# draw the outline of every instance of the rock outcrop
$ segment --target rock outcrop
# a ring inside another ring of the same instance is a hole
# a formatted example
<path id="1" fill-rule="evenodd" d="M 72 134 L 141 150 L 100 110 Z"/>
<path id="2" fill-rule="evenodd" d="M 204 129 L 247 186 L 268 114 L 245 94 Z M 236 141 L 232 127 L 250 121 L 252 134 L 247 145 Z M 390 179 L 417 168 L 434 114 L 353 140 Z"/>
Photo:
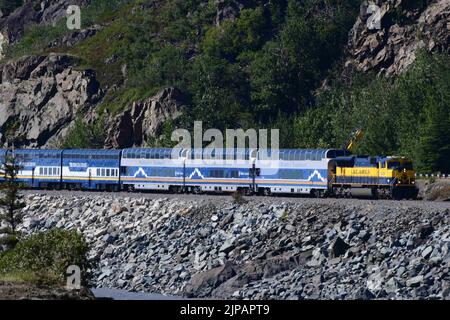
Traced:
<path id="1" fill-rule="evenodd" d="M 367 1 L 361 8 L 361 13 L 350 33 L 349 42 L 349 58 L 346 63 L 346 68 L 353 67 L 360 71 L 372 71 L 389 75 L 397 75 L 407 69 L 414 61 L 420 49 L 436 52 L 448 52 L 450 41 L 450 1 L 446 0 L 423 1 L 393 0 L 384 1 L 379 0 L 375 1 Z M 378 6 L 380 10 L 367 10 L 370 3 Z M 369 26 L 371 21 L 375 22 L 373 26 Z M 379 28 L 375 23 L 380 21 Z"/>
<path id="2" fill-rule="evenodd" d="M 143 101 L 134 102 L 131 106 L 119 114 L 112 117 L 109 121 L 106 145 L 107 147 L 120 148 L 145 145 L 148 139 L 155 136 L 165 121 L 175 119 L 180 116 L 184 106 L 183 102 L 184 98 L 181 92 L 174 88 L 165 88 L 154 96 Z"/>
<path id="3" fill-rule="evenodd" d="M 79 71 L 73 68 L 72 60 L 69 56 L 52 54 L 48 56 L 32 56 L 19 59 L 0 66 L 0 145 L 6 145 L 6 133 L 11 126 L 17 127 L 15 134 L 19 137 L 16 146 L 27 147 L 44 147 L 62 135 L 79 112 L 85 112 L 98 101 L 102 94 L 93 72 L 89 70 Z"/>
<path id="4" fill-rule="evenodd" d="M 37 0 L 26 0 L 23 5 L 9 15 L 0 18 L 0 59 L 2 56 L 2 48 L 4 49 L 7 45 L 16 43 L 22 36 L 25 29 L 34 25 L 48 25 L 53 24 L 66 15 L 67 8 L 71 5 L 76 5 L 83 6 L 91 2 L 88 0 Z"/>
<path id="5" fill-rule="evenodd" d="M 243 0 L 234 0 L 230 1 L 226 0 L 215 0 L 215 4 L 217 8 L 217 10 L 215 22 L 216 26 L 220 26 L 223 21 L 232 20 L 234 21 L 239 15 L 240 11 L 245 8 L 249 7 L 249 1 Z"/>

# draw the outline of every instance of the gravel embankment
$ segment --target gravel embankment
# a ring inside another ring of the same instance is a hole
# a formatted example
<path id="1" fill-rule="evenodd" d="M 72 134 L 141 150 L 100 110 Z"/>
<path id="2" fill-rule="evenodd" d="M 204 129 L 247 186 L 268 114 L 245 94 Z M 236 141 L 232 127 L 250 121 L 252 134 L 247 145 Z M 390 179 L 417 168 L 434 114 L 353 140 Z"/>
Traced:
<path id="1" fill-rule="evenodd" d="M 230 196 L 181 196 L 129 194 L 40 193 L 27 195 L 26 218 L 23 225 L 24 232 L 32 232 L 54 227 L 76 228 L 82 232 L 92 247 L 91 258 L 99 260 L 99 268 L 96 272 L 96 287 L 102 287 L 192 297 L 271 299 L 363 299 L 386 298 L 405 299 L 414 298 L 441 299 L 450 297 L 450 203 L 418 201 L 383 201 L 348 199 L 272 198 L 249 198 L 245 204 L 233 204 Z"/>

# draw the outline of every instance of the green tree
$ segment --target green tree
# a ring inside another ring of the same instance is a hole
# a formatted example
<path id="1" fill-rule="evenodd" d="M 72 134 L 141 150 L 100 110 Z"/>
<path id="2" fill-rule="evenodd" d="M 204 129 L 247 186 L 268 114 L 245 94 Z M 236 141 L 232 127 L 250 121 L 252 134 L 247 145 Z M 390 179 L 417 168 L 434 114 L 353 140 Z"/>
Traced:
<path id="1" fill-rule="evenodd" d="M 420 134 L 417 149 L 418 168 L 424 172 L 442 172 L 446 173 L 450 172 L 450 114 L 447 102 L 441 103 L 434 97 L 430 97 L 425 112 L 425 120 L 420 129 Z"/>
<path id="2" fill-rule="evenodd" d="M 60 148 L 65 149 L 73 149 L 96 148 L 103 148 L 106 136 L 104 121 L 102 116 L 93 123 L 89 124 L 84 123 L 81 118 L 77 118 L 73 126 L 68 133 L 60 145 Z"/>
<path id="3" fill-rule="evenodd" d="M 24 187 L 17 180 L 17 175 L 20 168 L 16 161 L 15 157 L 6 157 L 3 164 L 4 176 L 4 182 L 0 186 L 0 190 L 4 196 L 0 200 L 0 208 L 4 212 L 0 212 L 0 221 L 4 223 L 6 226 L 0 229 L 0 234 L 4 234 L 0 240 L 0 244 L 6 246 L 7 250 L 12 248 L 19 242 L 19 234 L 16 227 L 22 222 L 23 214 L 19 211 L 25 207 L 25 203 L 22 201 L 23 197 L 20 193 L 20 190 Z"/>
<path id="4" fill-rule="evenodd" d="M 66 278 L 66 271 L 69 266 L 74 265 L 78 266 L 82 270 L 81 279 L 82 285 L 88 286 L 92 284 L 93 275 L 91 271 L 95 268 L 96 264 L 88 259 L 89 246 L 83 236 L 75 230 L 65 230 L 56 228 L 47 231 L 35 233 L 21 240 L 14 249 L 6 251 L 4 254 L 0 255 L 0 277 L 12 277 L 27 281 L 30 281 L 60 286 L 65 284 Z"/>

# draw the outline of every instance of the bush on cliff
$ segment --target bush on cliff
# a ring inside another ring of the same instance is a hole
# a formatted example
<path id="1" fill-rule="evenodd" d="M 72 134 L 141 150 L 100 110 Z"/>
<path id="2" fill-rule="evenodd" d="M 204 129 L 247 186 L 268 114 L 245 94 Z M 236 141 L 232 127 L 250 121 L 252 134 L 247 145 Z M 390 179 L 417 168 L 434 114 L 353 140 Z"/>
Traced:
<path id="1" fill-rule="evenodd" d="M 0 254 L 0 279 L 9 280 L 28 281 L 54 285 L 65 285 L 67 276 L 66 271 L 69 266 L 75 265 L 81 268 L 81 283 L 88 286 L 91 278 L 90 271 L 93 267 L 92 263 L 87 260 L 87 253 L 89 248 L 85 240 L 77 231 L 73 230 L 52 229 L 48 231 L 36 233 L 24 239 L 13 249 Z"/>

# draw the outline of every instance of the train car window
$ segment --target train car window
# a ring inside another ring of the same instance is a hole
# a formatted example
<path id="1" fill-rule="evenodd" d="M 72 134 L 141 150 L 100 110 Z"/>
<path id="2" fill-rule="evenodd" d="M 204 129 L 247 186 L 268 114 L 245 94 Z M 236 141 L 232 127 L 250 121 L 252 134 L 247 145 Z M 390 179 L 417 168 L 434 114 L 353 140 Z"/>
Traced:
<path id="1" fill-rule="evenodd" d="M 44 175 L 47 175 L 48 173 L 47 168 L 44 168 Z"/>
<path id="2" fill-rule="evenodd" d="M 109 177 L 110 177 L 110 169 L 106 169 L 106 176 Z"/>
<path id="3" fill-rule="evenodd" d="M 299 170 L 280 170 L 280 178 L 283 179 L 303 179 L 303 172 Z"/>
<path id="4" fill-rule="evenodd" d="M 96 170 L 96 175 L 99 176 L 100 176 L 100 170 L 98 167 Z"/>
<path id="5" fill-rule="evenodd" d="M 41 166 L 39 169 L 39 174 L 42 175 L 43 175 L 43 169 Z"/>
<path id="6" fill-rule="evenodd" d="M 105 176 L 105 169 L 101 169 L 101 176 Z"/>
<path id="7" fill-rule="evenodd" d="M 388 165 L 388 169 L 394 169 L 400 167 L 400 162 L 396 161 L 391 161 L 393 162 L 389 162 Z"/>
<path id="8" fill-rule="evenodd" d="M 301 151 L 300 158 L 301 161 L 305 161 L 306 159 L 306 153 L 303 151 Z"/>
<path id="9" fill-rule="evenodd" d="M 230 173 L 230 178 L 238 178 L 239 176 L 239 171 L 235 170 L 232 170 Z"/>

